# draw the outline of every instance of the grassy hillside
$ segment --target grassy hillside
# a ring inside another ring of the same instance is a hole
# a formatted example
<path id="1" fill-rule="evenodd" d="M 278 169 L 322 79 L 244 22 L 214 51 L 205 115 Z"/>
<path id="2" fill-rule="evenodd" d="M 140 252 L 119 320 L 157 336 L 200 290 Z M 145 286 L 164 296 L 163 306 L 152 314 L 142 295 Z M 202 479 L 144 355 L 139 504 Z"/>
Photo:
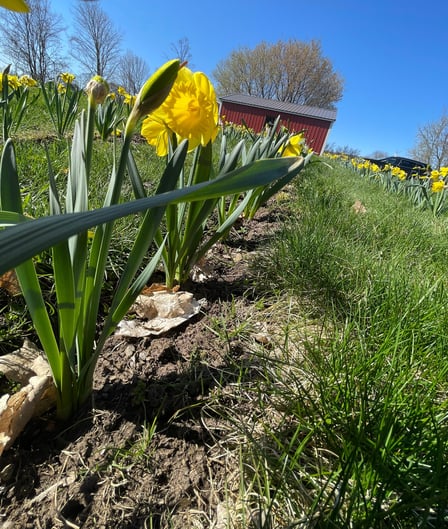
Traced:
<path id="1" fill-rule="evenodd" d="M 249 389 L 247 398 L 260 403 L 258 431 L 248 442 L 247 455 L 258 474 L 250 477 L 264 501 L 274 527 L 445 527 L 448 511 L 448 487 L 445 477 L 448 469 L 447 382 L 448 310 L 446 260 L 448 253 L 448 219 L 417 211 L 405 199 L 387 193 L 378 186 L 335 164 L 333 170 L 319 162 L 308 168 L 291 195 L 291 214 L 283 231 L 257 264 L 258 280 L 268 296 L 284 300 L 268 317 L 277 321 L 280 331 L 274 357 L 262 355 L 263 381 Z"/>

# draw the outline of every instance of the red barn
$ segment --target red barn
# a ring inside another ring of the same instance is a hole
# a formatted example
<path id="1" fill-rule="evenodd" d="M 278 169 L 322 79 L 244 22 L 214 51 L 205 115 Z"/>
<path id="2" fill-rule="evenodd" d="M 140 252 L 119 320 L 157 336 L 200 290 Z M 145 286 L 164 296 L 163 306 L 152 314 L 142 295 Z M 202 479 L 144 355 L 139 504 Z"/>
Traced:
<path id="1" fill-rule="evenodd" d="M 304 131 L 307 145 L 319 155 L 323 152 L 331 127 L 336 119 L 336 111 L 260 98 L 248 95 L 238 94 L 220 97 L 220 116 L 222 120 L 240 125 L 244 123 L 257 133 L 262 131 L 267 125 L 272 124 L 279 115 L 281 116 L 281 124 L 288 128 L 290 132 L 299 132 Z"/>

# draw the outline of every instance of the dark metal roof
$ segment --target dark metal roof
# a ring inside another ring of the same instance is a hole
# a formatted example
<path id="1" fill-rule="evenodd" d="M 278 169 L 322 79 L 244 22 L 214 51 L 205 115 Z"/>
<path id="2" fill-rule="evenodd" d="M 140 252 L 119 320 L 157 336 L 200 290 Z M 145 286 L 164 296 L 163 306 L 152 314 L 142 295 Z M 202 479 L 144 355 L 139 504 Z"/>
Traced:
<path id="1" fill-rule="evenodd" d="M 308 106 L 268 99 L 242 94 L 233 94 L 218 98 L 223 102 L 235 103 L 269 110 L 316 118 L 333 122 L 336 120 L 336 110 L 323 109 L 321 108 Z"/>

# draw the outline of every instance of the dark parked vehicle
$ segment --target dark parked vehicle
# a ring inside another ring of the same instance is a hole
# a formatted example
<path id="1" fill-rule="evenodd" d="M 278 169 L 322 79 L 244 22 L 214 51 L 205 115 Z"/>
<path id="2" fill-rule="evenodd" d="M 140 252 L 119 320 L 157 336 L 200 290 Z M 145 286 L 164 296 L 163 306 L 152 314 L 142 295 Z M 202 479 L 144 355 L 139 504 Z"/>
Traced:
<path id="1" fill-rule="evenodd" d="M 369 162 L 376 163 L 380 168 L 384 168 L 387 165 L 397 167 L 405 171 L 408 177 L 410 177 L 413 175 L 423 176 L 429 174 L 431 171 L 431 167 L 425 163 L 407 158 L 394 156 L 378 159 L 372 159 L 366 158 Z"/>

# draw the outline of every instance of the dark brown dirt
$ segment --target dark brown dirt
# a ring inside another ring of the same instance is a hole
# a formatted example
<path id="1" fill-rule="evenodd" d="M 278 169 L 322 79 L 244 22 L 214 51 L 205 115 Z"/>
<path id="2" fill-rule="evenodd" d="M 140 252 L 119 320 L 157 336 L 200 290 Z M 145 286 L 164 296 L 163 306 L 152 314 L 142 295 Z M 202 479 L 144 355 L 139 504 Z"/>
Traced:
<path id="1" fill-rule="evenodd" d="M 224 431 L 223 418 L 203 415 L 203 407 L 215 389 L 236 381 L 244 364 L 250 365 L 251 358 L 243 343 L 225 337 L 233 323 L 226 306 L 237 307 L 239 320 L 250 313 L 256 290 L 247 265 L 256 259 L 256 251 L 262 250 L 269 235 L 279 226 L 278 218 L 267 210 L 260 210 L 255 220 L 243 223 L 227 242 L 216 246 L 208 260 L 213 276 L 204 283 L 191 282 L 186 288 L 198 299 L 206 298 L 206 306 L 200 314 L 182 326 L 161 337 L 136 339 L 111 336 L 97 367 L 92 406 L 81 411 L 72 424 L 64 426 L 56 423 L 50 414 L 30 424 L 12 448 L 0 458 L 0 529 L 75 527 L 95 528 L 220 527 L 219 508 L 225 500 L 222 484 L 228 480 L 227 469 L 220 456 L 220 438 Z M 220 332 L 219 324 L 226 321 L 226 328 Z"/>

